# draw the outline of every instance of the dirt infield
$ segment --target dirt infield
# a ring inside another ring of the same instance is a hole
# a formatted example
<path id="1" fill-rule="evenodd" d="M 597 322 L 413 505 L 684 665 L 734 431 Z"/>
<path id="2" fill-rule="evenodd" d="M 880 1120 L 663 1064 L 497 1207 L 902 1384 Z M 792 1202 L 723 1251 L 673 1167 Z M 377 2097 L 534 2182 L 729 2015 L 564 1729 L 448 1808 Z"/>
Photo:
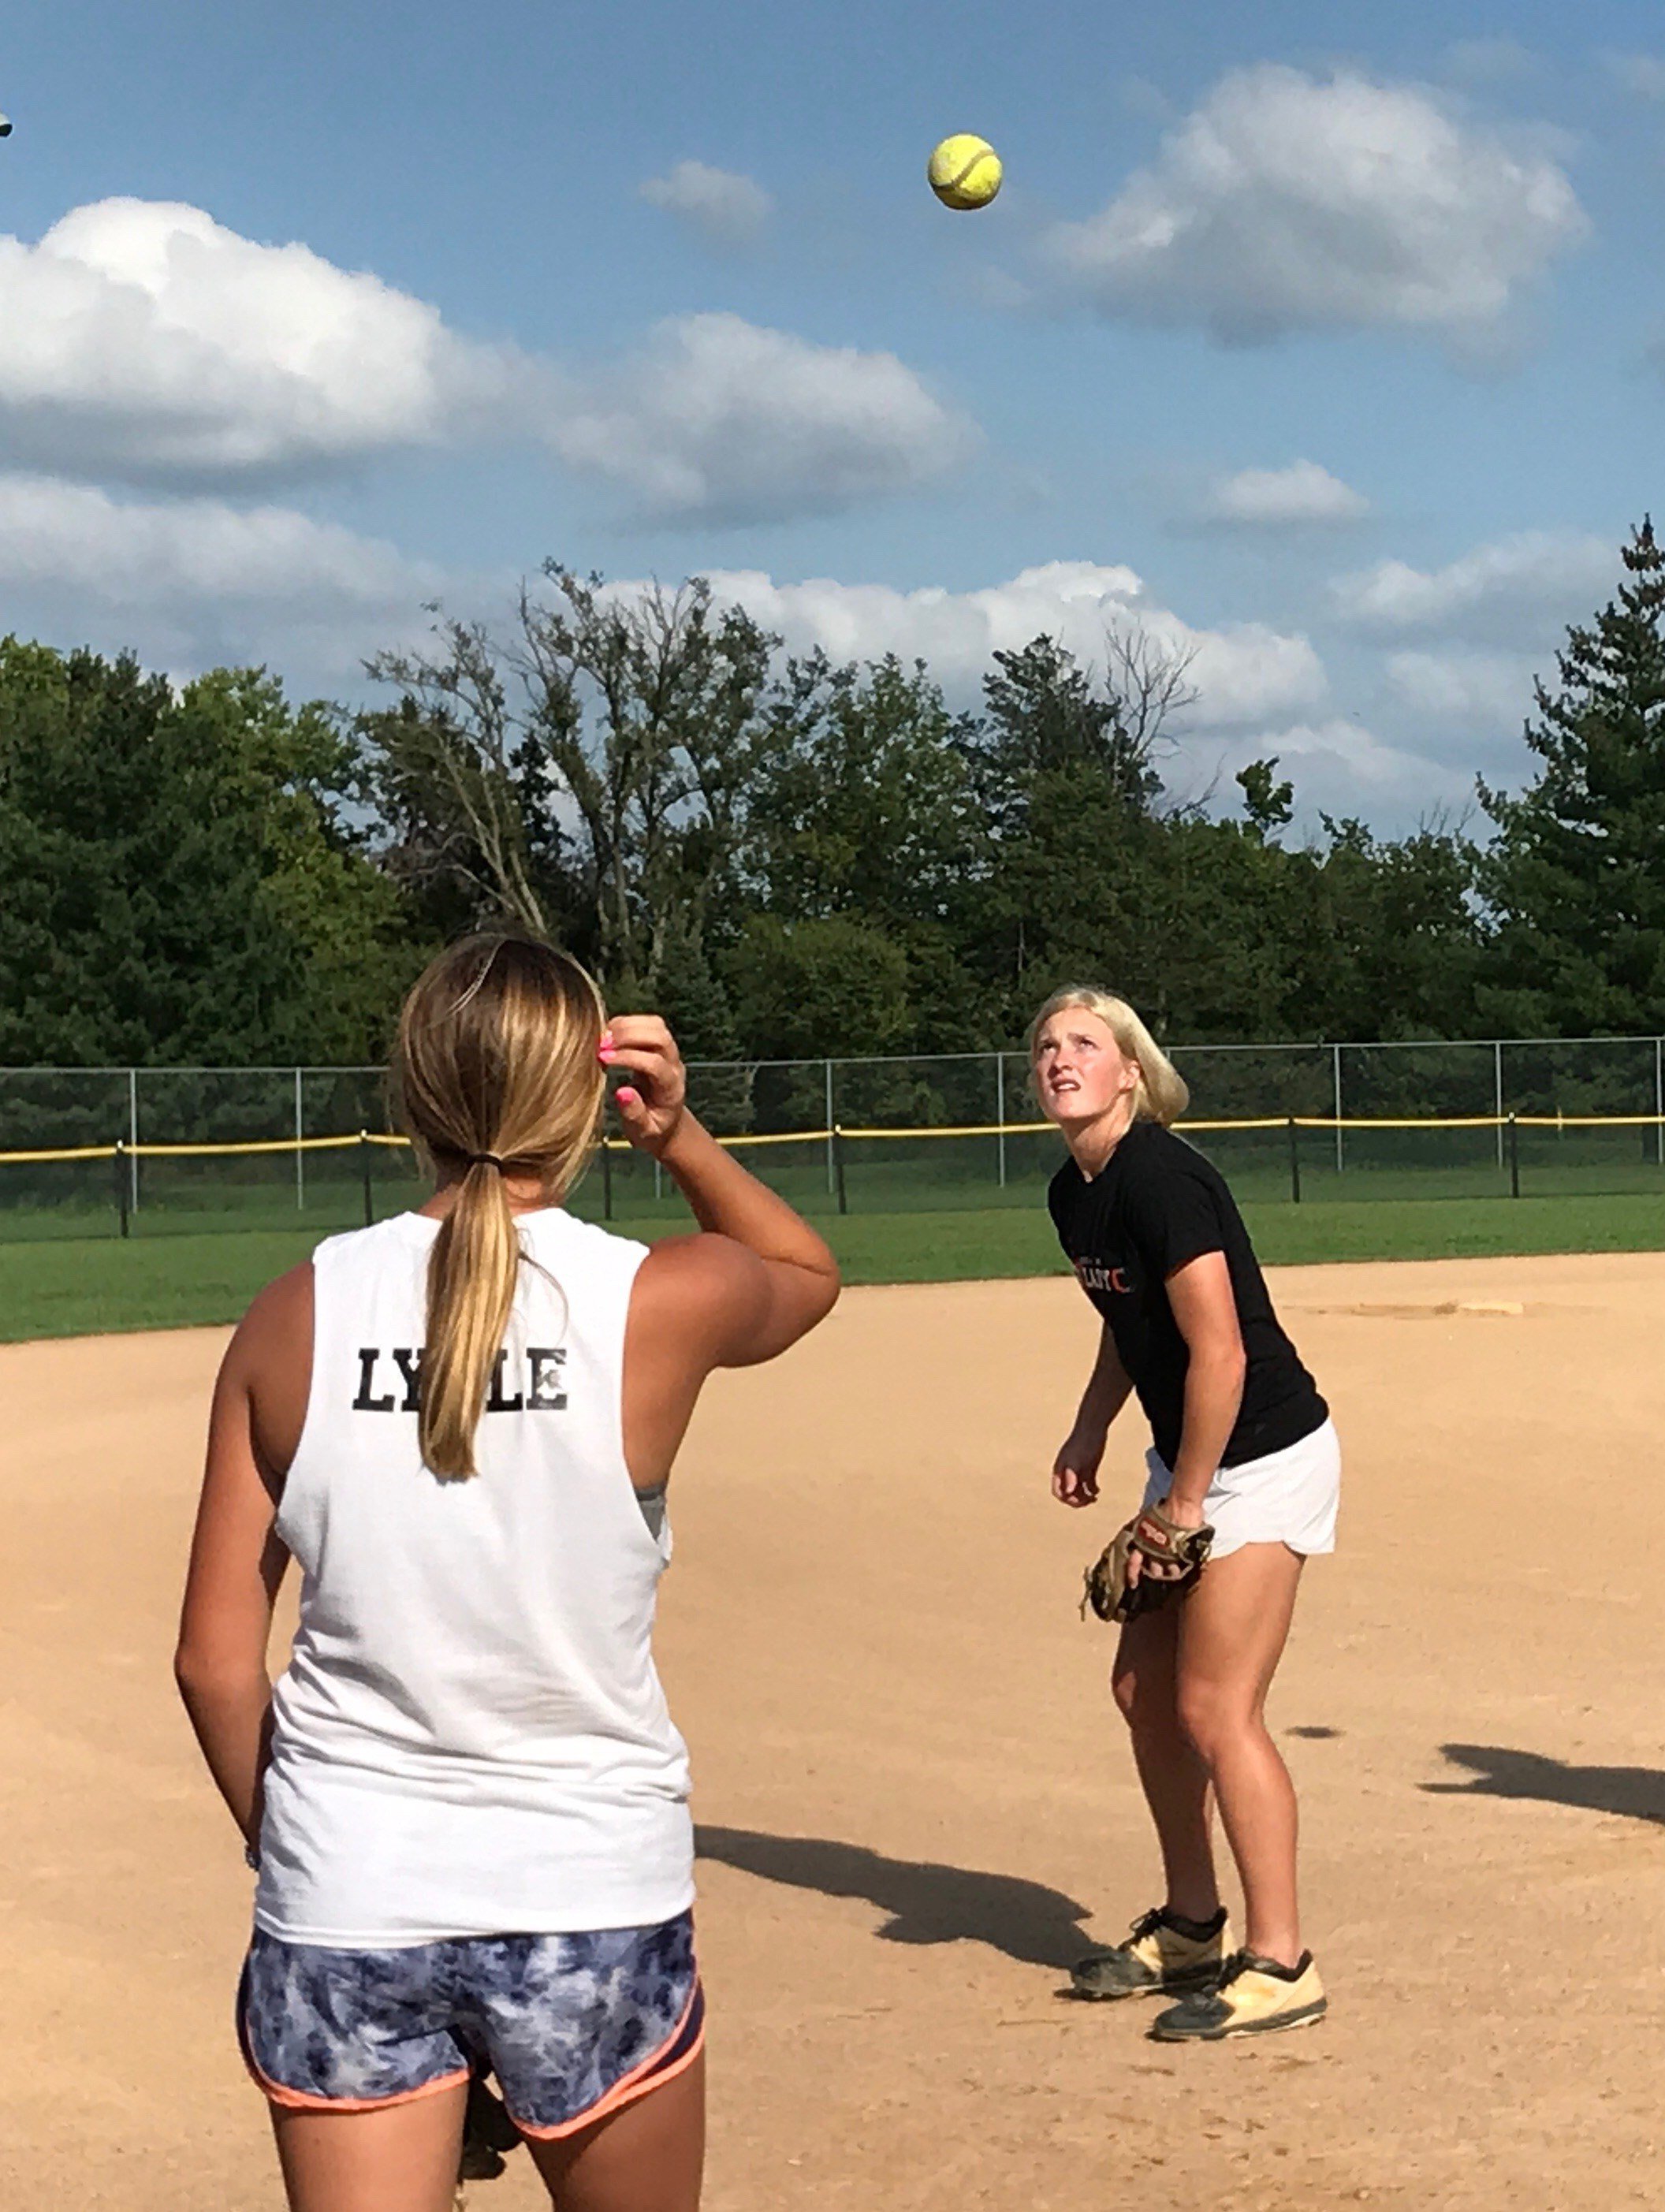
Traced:
<path id="1" fill-rule="evenodd" d="M 1152 1899 L 1153 1868 L 1127 1760 L 1104 1692 L 1108 1638 L 1075 1616 L 1080 1564 L 1112 1523 L 1052 1505 L 1046 1475 L 1089 1361 L 1094 1320 L 1072 1285 L 1048 1282 L 857 1291 L 787 1360 L 714 1385 L 672 1487 L 679 1561 L 666 1586 L 661 1662 L 695 1760 L 703 1846 L 702 1944 L 713 2008 L 710 2211 L 1210 2206 L 1267 2212 L 1349 2205 L 1552 2212 L 1656 2203 L 1665 1809 L 1657 1599 L 1665 1534 L 1660 1453 L 1665 1255 L 1303 1269 L 1275 1280 L 1285 1316 L 1334 1403 L 1348 1456 L 1340 1554 L 1311 1568 L 1273 1715 L 1304 1796 L 1307 1918 L 1335 2009 L 1315 2033 L 1179 2052 L 1147 2044 L 1144 2011 L 1060 2002 L 1059 1968 Z M 228 2027 L 248 1879 L 173 1698 L 167 1666 L 208 1387 L 223 1331 L 0 1349 L 0 1883 L 9 1949 L 0 2028 L 0 2202 L 19 2212 L 242 2212 L 282 2205 L 259 2100 L 243 2081 Z M 523 2156 L 469 2198 L 478 2212 L 542 2203 Z M 1115 1443 L 1113 1501 L 1132 1492 L 1138 1433 Z"/>

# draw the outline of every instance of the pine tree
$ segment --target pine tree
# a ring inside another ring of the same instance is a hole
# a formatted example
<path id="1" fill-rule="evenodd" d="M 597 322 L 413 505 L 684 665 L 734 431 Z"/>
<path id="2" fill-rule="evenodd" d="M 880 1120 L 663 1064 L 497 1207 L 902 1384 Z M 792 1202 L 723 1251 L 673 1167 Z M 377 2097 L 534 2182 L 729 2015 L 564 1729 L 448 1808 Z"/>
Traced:
<path id="1" fill-rule="evenodd" d="M 1496 842 L 1481 862 L 1480 884 L 1491 915 L 1491 937 L 1480 994 L 1481 1017 L 1513 1033 L 1579 1035 L 1657 1030 L 1665 1024 L 1665 552 L 1646 519 L 1621 553 L 1627 580 L 1590 627 L 1571 626 L 1558 658 L 1559 691 L 1536 684 L 1537 719 L 1525 727 L 1526 743 L 1541 763 L 1534 782 L 1516 798 L 1480 785 L 1480 801 L 1498 828 Z"/>

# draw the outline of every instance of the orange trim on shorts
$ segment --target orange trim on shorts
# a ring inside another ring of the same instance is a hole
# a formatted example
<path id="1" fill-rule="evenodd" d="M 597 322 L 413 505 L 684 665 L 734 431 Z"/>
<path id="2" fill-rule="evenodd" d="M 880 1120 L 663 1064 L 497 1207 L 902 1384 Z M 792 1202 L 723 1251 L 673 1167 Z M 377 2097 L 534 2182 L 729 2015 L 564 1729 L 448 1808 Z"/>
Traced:
<path id="1" fill-rule="evenodd" d="M 240 2033 L 239 2040 L 246 2069 L 252 2081 L 273 2103 L 289 2111 L 346 2113 L 389 2109 L 432 2095 L 471 2080 L 471 2071 L 467 2067 L 407 2090 L 395 2092 L 383 2097 L 368 2099 L 332 2099 L 294 2090 L 264 2075 L 250 2052 L 245 2034 Z"/>
<path id="2" fill-rule="evenodd" d="M 584 2112 L 554 2127 L 534 2126 L 510 2111 L 510 2118 L 524 2136 L 539 2141 L 555 2141 L 571 2136 L 600 2122 L 684 2073 L 703 2052 L 706 2038 L 702 1986 L 697 1978 L 683 2014 L 665 2041 Z M 668 2063 L 661 2063 L 686 2032 L 696 2007 L 702 2008 L 699 2026 L 687 2050 Z"/>

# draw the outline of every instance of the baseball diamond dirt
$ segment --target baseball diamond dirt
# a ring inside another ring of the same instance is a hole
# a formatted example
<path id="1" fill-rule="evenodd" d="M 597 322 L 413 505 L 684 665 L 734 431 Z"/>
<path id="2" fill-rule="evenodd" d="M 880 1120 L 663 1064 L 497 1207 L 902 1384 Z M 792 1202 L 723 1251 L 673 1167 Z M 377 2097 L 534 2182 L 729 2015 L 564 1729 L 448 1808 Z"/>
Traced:
<path id="1" fill-rule="evenodd" d="M 678 1559 L 665 1587 L 660 1662 L 695 1761 L 702 1850 L 700 1936 L 712 2008 L 710 2211 L 1199 2206 L 1575 2212 L 1657 2202 L 1665 1812 L 1657 1598 L 1665 1534 L 1660 1454 L 1665 1255 L 1335 1267 L 1278 1273 L 1273 1295 L 1334 1408 L 1347 1455 L 1340 1553 L 1310 1566 L 1271 1717 L 1303 1791 L 1306 1916 L 1334 2009 L 1314 2033 L 1179 2051 L 1145 2041 L 1149 2009 L 1065 2002 L 1062 1970 L 1086 1941 L 1112 1938 L 1157 1892 L 1146 1825 L 1106 1687 L 1110 1636 L 1076 1616 L 1081 1569 L 1135 1492 L 1140 1433 L 1129 1420 L 1097 1513 L 1067 1514 L 1048 1497 L 1048 1471 L 1091 1359 L 1095 1319 L 1067 1281 L 854 1291 L 825 1328 L 773 1369 L 718 1378 L 672 1484 Z M 266 2212 L 282 2203 L 261 2100 L 243 2077 L 229 2023 L 250 1881 L 174 1699 L 168 1665 L 209 1389 L 223 1330 L 1 1348 L 0 1875 L 9 1954 L 0 2033 L 0 2201 L 21 2212 Z M 544 2201 L 520 2153 L 501 2179 L 470 2188 L 476 2212 L 513 2212 Z"/>

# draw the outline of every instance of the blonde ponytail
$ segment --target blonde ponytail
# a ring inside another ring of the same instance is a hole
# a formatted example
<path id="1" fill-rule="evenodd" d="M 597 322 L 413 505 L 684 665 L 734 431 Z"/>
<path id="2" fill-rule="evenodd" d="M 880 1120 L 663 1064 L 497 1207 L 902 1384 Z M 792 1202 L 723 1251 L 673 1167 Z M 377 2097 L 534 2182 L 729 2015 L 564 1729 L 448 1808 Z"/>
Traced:
<path id="1" fill-rule="evenodd" d="M 495 934 L 466 939 L 438 957 L 412 989 L 402 1012 L 393 1077 L 406 1131 L 439 1171 L 459 1177 L 452 1211 L 440 1224 L 428 1267 L 418 1431 L 423 1464 L 441 1478 L 465 1479 L 477 1474 L 476 1434 L 512 1313 L 523 1251 L 505 1186 L 507 1175 L 538 1182 L 550 1203 L 560 1203 L 584 1169 L 598 1139 L 605 1079 L 597 1051 L 605 1018 L 599 992 L 588 974 L 567 955 L 531 939 Z"/>
<path id="2" fill-rule="evenodd" d="M 449 1215 L 441 1222 L 428 1267 L 426 1340 L 422 1356 L 419 1436 L 422 1462 L 434 1474 L 461 1478 L 476 1473 L 472 1447 L 495 1364 L 506 1334 L 517 1286 L 521 1250 L 500 1170 L 481 1162 L 469 1167 Z"/>

